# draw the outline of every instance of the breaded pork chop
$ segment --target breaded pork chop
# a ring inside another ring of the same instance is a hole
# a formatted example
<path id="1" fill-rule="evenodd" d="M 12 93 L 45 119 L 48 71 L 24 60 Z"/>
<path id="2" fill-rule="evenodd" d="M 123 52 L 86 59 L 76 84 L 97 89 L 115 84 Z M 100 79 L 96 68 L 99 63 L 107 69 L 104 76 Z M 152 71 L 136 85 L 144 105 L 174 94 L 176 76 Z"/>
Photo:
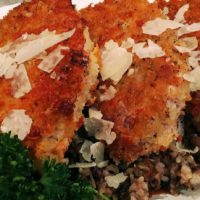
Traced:
<path id="1" fill-rule="evenodd" d="M 102 111 L 104 119 L 114 122 L 114 126 L 113 130 L 117 135 L 116 139 L 109 149 L 112 156 L 118 160 L 133 161 L 140 156 L 153 152 L 167 149 L 171 142 L 178 137 L 177 123 L 182 109 L 185 105 L 185 101 L 190 99 L 189 90 L 189 85 L 187 81 L 184 81 L 180 74 L 187 72 L 188 69 L 185 58 L 173 49 L 173 44 L 176 38 L 173 31 L 168 31 L 159 37 L 153 37 L 143 34 L 142 29 L 142 25 L 148 21 L 162 16 L 157 4 L 149 4 L 146 0 L 139 1 L 125 0 L 105 0 L 105 2 L 95 6 L 94 8 L 90 7 L 81 11 L 81 14 L 89 27 L 92 38 L 95 41 L 104 49 L 104 44 L 111 39 L 120 44 L 129 38 L 133 39 L 137 42 L 151 38 L 155 43 L 160 45 L 165 52 L 165 56 L 154 58 L 145 58 L 141 59 L 137 56 L 133 54 L 132 73 L 125 74 L 119 82 L 115 85 L 109 81 L 102 81 L 100 85 L 100 89 L 111 84 L 115 87 L 117 91 L 113 99 L 97 102 L 98 108 Z"/>
<path id="2" fill-rule="evenodd" d="M 10 75 L 1 74 L 0 81 L 0 92 L 1 96 L 0 103 L 0 114 L 1 130 L 6 132 L 10 130 L 20 135 L 25 131 L 25 135 L 21 138 L 26 146 L 30 148 L 36 157 L 41 158 L 48 156 L 53 157 L 60 161 L 64 158 L 64 154 L 73 137 L 75 132 L 80 126 L 82 122 L 82 108 L 90 97 L 89 93 L 96 81 L 96 74 L 95 70 L 91 68 L 90 55 L 84 48 L 86 41 L 83 33 L 85 28 L 82 24 L 80 19 L 71 5 L 70 1 L 64 0 L 33 0 L 29 3 L 24 3 L 10 12 L 0 23 L 0 53 L 5 59 L 0 66 L 2 71 L 8 63 L 8 59 L 14 60 L 8 71 L 11 70 L 11 66 L 15 66 L 14 75 Z M 26 86 L 29 88 L 22 94 L 17 93 L 23 91 Z M 31 57 L 30 54 L 38 52 Z M 40 52 L 45 45 L 47 47 Z M 26 131 L 23 126 L 27 127 Z"/>
<path id="3" fill-rule="evenodd" d="M 187 11 L 184 16 L 187 23 L 190 24 L 195 23 L 199 23 L 200 21 L 200 17 L 199 6 L 197 6 L 200 2 L 199 0 L 189 0 L 173 1 L 167 2 L 160 0 L 159 2 L 159 6 L 162 10 L 165 6 L 166 7 L 169 9 L 169 13 L 168 16 L 172 19 L 173 19 L 177 11 L 183 6 L 187 4 L 189 4 L 189 7 Z M 199 132 L 200 128 L 200 91 L 197 91 L 192 93 L 192 99 L 190 103 L 189 101 L 189 105 L 188 107 L 189 111 L 193 118 L 194 123 L 198 130 Z M 191 33 L 186 35 L 186 37 L 196 37 L 198 40 L 198 46 L 197 50 L 199 50 L 200 48 L 200 31 L 196 31 L 198 32 Z"/>

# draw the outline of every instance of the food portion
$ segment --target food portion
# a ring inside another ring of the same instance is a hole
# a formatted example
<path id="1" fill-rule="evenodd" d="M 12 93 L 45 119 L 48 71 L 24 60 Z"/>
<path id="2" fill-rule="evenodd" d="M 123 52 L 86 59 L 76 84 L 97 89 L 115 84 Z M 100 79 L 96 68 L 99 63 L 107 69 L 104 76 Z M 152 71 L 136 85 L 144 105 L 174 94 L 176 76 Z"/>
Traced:
<path id="1" fill-rule="evenodd" d="M 114 123 L 112 131 L 116 133 L 116 140 L 109 147 L 109 151 L 114 159 L 126 161 L 130 162 L 136 160 L 139 156 L 166 150 L 173 141 L 179 138 L 178 121 L 187 100 L 190 100 L 190 93 L 189 82 L 183 79 L 183 75 L 190 71 L 187 62 L 187 55 L 183 55 L 176 50 L 175 46 L 180 37 L 176 34 L 176 30 L 183 26 L 181 23 L 171 20 L 167 20 L 163 14 L 157 3 L 150 4 L 145 0 L 132 2 L 131 0 L 119 1 L 106 0 L 102 3 L 92 7 L 87 8 L 81 11 L 81 15 L 87 23 L 93 40 L 97 42 L 102 49 L 102 67 L 100 71 L 102 80 L 98 90 L 98 99 L 96 103 L 97 109 L 101 111 L 103 115 L 103 119 Z M 110 87 L 114 87 L 115 93 L 109 96 Z"/>
<path id="2" fill-rule="evenodd" d="M 73 138 L 75 131 L 82 125 L 82 109 L 87 102 L 92 101 L 92 97 L 89 92 L 94 89 L 97 81 L 98 69 L 98 49 L 93 51 L 93 45 L 89 39 L 89 35 L 86 27 L 82 24 L 81 20 L 69 1 L 41 0 L 34 0 L 30 2 L 25 2 L 10 12 L 0 23 L 0 91 L 1 95 L 0 106 L 0 122 L 2 131 L 15 133 L 32 152 L 37 158 L 41 159 L 47 157 L 55 158 L 59 161 L 64 160 L 64 154 Z"/>
<path id="3" fill-rule="evenodd" d="M 184 190 L 197 189 L 200 185 L 200 116 L 199 112 L 200 94 L 200 62 L 199 42 L 200 26 L 198 0 L 165 1 L 161 0 L 150 3 L 145 0 L 107 0 L 94 6 L 90 6 L 80 11 L 76 11 L 70 0 L 32 0 L 23 3 L 8 14 L 0 23 L 0 162 L 0 199 L 35 199 L 74 200 L 79 199 L 148 200 L 155 194 L 165 193 L 178 194 Z"/>
<path id="4" fill-rule="evenodd" d="M 191 25 L 192 24 L 197 28 L 195 32 L 187 34 L 188 37 L 196 38 L 197 42 L 196 43 L 197 48 L 194 52 L 190 52 L 190 57 L 188 61 L 188 62 L 193 70 L 192 71 L 190 75 L 194 77 L 193 78 L 196 83 L 197 84 L 191 84 L 193 94 L 192 95 L 192 100 L 189 104 L 188 109 L 188 111 L 193 119 L 194 124 L 198 130 L 199 132 L 200 122 L 200 116 L 199 107 L 200 103 L 199 98 L 200 91 L 199 93 L 200 88 L 199 85 L 200 85 L 199 81 L 200 69 L 200 63 L 199 65 L 200 57 L 200 50 L 199 52 L 200 46 L 200 19 L 199 6 L 198 8 L 199 1 L 197 0 L 189 0 L 185 1 L 181 0 L 183 1 L 173 1 L 173 5 L 172 3 L 167 3 L 164 1 L 159 1 L 159 5 L 162 9 L 165 7 L 167 7 L 169 11 L 169 16 L 170 18 L 174 18 L 175 14 L 180 7 L 183 7 L 187 5 L 188 7 L 187 11 L 184 16 L 186 22 Z"/>
<path id="5" fill-rule="evenodd" d="M 0 181 L 1 186 L 0 190 L 1 192 L 0 197 L 5 199 L 24 200 L 28 198 L 30 200 L 42 199 L 47 200 L 65 200 L 69 199 L 78 200 L 82 199 L 89 200 L 99 199 L 104 200 L 108 200 L 108 198 L 94 189 L 89 183 L 80 176 L 63 163 L 57 163 L 53 160 L 49 159 L 43 162 L 39 169 L 35 167 L 34 161 L 30 156 L 27 148 L 25 148 L 17 136 L 11 137 L 9 133 L 2 133 L 0 136 L 0 156 L 1 164 L 0 168 L 1 182 Z"/>

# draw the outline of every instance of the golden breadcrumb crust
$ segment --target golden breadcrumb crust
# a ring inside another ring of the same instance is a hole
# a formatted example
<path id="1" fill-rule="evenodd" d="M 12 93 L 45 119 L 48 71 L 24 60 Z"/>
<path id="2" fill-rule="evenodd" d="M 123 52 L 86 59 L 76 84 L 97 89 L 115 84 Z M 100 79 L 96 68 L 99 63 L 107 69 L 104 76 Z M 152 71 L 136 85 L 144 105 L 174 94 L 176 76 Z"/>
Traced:
<path id="1" fill-rule="evenodd" d="M 169 2 L 168 3 L 163 0 L 159 0 L 159 6 L 162 10 L 165 6 L 166 7 L 169 9 L 169 16 L 172 20 L 180 7 L 186 4 L 189 4 L 189 8 L 187 12 L 186 12 L 184 16 L 188 24 L 196 23 L 199 23 L 200 21 L 200 14 L 199 10 L 200 10 L 199 6 L 200 2 L 199 0 L 178 0 L 180 1 L 173 0 Z M 192 101 L 190 102 L 188 107 L 189 111 L 193 118 L 195 124 L 198 130 L 200 130 L 200 93 L 199 91 L 192 93 Z M 198 43 L 200 44 L 200 35 L 200 31 L 185 35 L 185 37 L 193 36 L 197 38 L 198 39 Z M 198 48 L 199 50 L 200 48 L 200 46 L 199 44 Z"/>
<path id="2" fill-rule="evenodd" d="M 111 39 L 120 43 L 130 37 L 134 39 L 138 42 L 150 38 L 160 45 L 166 53 L 165 57 L 152 59 L 140 59 L 136 56 L 133 57 L 132 69 L 134 67 L 134 73 L 130 76 L 125 75 L 122 79 L 116 86 L 117 92 L 115 96 L 112 100 L 101 102 L 97 102 L 99 108 L 103 114 L 103 118 L 114 122 L 114 131 L 117 135 L 116 139 L 109 149 L 113 157 L 121 160 L 132 161 L 143 155 L 161 150 L 166 150 L 172 141 L 178 136 L 177 123 L 179 117 L 186 100 L 189 100 L 189 84 L 177 75 L 188 71 L 185 57 L 177 52 L 175 54 L 173 48 L 175 35 L 173 31 L 168 31 L 159 37 L 154 37 L 146 35 L 142 33 L 142 24 L 157 17 L 162 17 L 162 13 L 157 4 L 150 4 L 145 0 L 138 1 L 126 0 L 105 0 L 105 2 L 92 7 L 87 8 L 81 11 L 81 15 L 89 26 L 92 39 L 102 46 Z M 102 81 L 101 85 L 106 84 Z"/>
<path id="3" fill-rule="evenodd" d="M 37 58 L 24 63 L 31 83 L 32 89 L 29 93 L 19 99 L 15 99 L 12 94 L 11 80 L 0 78 L 0 91 L 1 95 L 0 104 L 0 120 L 1 122 L 12 109 L 25 109 L 27 114 L 32 118 L 33 122 L 30 134 L 25 138 L 24 143 L 32 150 L 36 157 L 41 158 L 47 156 L 54 157 L 59 160 L 62 160 L 75 131 L 80 127 L 83 119 L 74 120 L 74 114 L 75 104 L 79 95 L 85 86 L 87 79 L 87 70 L 89 55 L 83 50 L 85 42 L 83 34 L 83 28 L 80 18 L 74 10 L 69 1 L 63 0 L 32 0 L 31 3 L 24 3 L 10 12 L 0 23 L 0 45 L 1 47 L 15 40 L 25 33 L 32 34 L 30 33 L 38 34 L 46 29 L 60 33 L 69 31 L 75 28 L 76 30 L 73 36 L 60 44 L 69 48 L 70 50 L 61 51 L 65 56 L 55 68 L 55 72 L 58 78 L 54 79 L 50 78 L 50 74 L 42 71 L 37 67 L 40 62 Z M 58 45 L 53 46 L 46 52 L 48 53 L 55 49 Z"/>

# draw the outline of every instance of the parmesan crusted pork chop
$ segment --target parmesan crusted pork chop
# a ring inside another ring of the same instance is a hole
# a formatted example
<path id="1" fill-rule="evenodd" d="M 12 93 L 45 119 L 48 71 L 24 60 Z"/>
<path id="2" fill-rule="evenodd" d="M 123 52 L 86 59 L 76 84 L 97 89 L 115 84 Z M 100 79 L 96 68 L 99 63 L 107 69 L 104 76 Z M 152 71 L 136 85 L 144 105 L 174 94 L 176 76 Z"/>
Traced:
<path id="1" fill-rule="evenodd" d="M 0 92 L 1 96 L 0 103 L 0 114 L 1 132 L 11 131 L 12 134 L 17 134 L 24 144 L 29 147 L 37 158 L 41 158 L 49 156 L 55 158 L 60 161 L 64 158 L 64 154 L 70 143 L 76 131 L 82 123 L 82 109 L 86 102 L 91 100 L 90 91 L 94 89 L 97 81 L 98 67 L 97 59 L 98 49 L 93 49 L 93 45 L 90 40 L 87 28 L 83 26 L 80 19 L 71 5 L 70 1 L 64 0 L 33 0 L 29 3 L 24 3 L 10 12 L 0 23 Z"/>
<path id="2" fill-rule="evenodd" d="M 190 88 L 191 86 L 192 96 L 192 100 L 189 104 L 188 108 L 190 113 L 192 114 L 194 122 L 199 132 L 200 130 L 200 77 L 200 24 L 200 17 L 199 6 L 197 6 L 200 2 L 199 0 L 189 0 L 173 1 L 167 2 L 159 0 L 159 7 L 162 9 L 167 9 L 168 11 L 168 15 L 171 19 L 176 18 L 176 14 L 178 10 L 182 10 L 181 9 L 186 11 L 184 15 L 184 20 L 186 24 L 190 25 L 189 30 L 193 29 L 193 31 L 188 33 L 183 36 L 191 39 L 187 41 L 191 42 L 190 43 L 190 47 L 194 48 L 189 50 L 191 51 L 185 52 L 189 54 L 189 57 L 188 62 L 191 68 L 191 71 L 185 78 L 191 81 Z"/>
<path id="3" fill-rule="evenodd" d="M 144 0 L 137 1 L 127 0 L 107 0 L 93 7 L 89 7 L 81 11 L 82 18 L 84 19 L 89 27 L 90 33 L 93 40 L 98 43 L 101 48 L 102 54 L 101 81 L 98 92 L 98 100 L 95 106 L 103 113 L 103 118 L 102 122 L 111 121 L 113 127 L 111 135 L 116 134 L 116 138 L 113 143 L 109 146 L 111 156 L 119 160 L 132 161 L 143 155 L 167 149 L 172 141 L 178 139 L 178 130 L 177 125 L 179 117 L 186 101 L 190 99 L 189 83 L 183 79 L 183 75 L 188 72 L 187 55 L 181 54 L 174 48 L 175 42 L 179 39 L 175 30 L 183 26 L 182 24 L 171 20 L 169 22 L 156 3 L 150 4 Z"/>

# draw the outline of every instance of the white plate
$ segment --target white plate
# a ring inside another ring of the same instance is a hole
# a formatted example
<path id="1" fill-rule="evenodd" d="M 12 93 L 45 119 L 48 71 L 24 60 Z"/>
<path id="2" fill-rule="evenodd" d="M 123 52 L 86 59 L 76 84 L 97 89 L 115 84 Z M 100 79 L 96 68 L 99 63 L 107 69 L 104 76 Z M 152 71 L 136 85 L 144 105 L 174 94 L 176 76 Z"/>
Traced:
<path id="1" fill-rule="evenodd" d="M 195 191 L 185 192 L 184 191 L 184 195 L 180 195 L 176 197 L 169 195 L 161 195 L 155 196 L 151 199 L 154 200 L 200 200 L 200 190 Z M 76 8 L 79 9 L 86 7 L 90 4 L 94 5 L 95 4 L 103 0 L 72 0 L 73 4 L 76 5 Z M 8 6 L 0 7 L 0 19 L 8 13 L 8 11 L 19 5 L 20 4 L 13 4 Z"/>

